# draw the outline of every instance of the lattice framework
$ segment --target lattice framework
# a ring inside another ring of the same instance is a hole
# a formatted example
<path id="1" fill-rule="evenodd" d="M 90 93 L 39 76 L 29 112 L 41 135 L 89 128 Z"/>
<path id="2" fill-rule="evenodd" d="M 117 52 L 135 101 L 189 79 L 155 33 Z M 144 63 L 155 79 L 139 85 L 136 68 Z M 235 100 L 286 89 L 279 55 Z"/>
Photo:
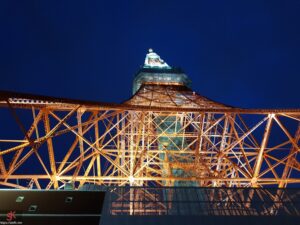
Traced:
<path id="1" fill-rule="evenodd" d="M 57 189 L 69 183 L 73 183 L 77 189 L 86 183 L 93 183 L 101 185 L 162 186 L 173 186 L 175 182 L 189 182 L 204 187 L 264 187 L 271 186 L 282 187 L 300 183 L 299 173 L 300 167 L 298 154 L 300 131 L 300 110 L 276 110 L 224 108 L 203 108 L 157 107 L 120 104 L 91 103 L 61 99 L 50 99 L 38 96 L 22 96 L 14 94 L 2 93 L 0 102 L 2 118 L 10 119 L 9 125 L 18 127 L 20 135 L 8 136 L 5 126 L 1 128 L 0 147 L 0 186 L 7 187 L 49 189 L 53 188 Z M 174 176 L 172 170 L 180 170 L 186 172 L 181 176 Z M 180 124 L 179 128 L 170 134 L 168 129 Z M 180 147 L 175 143 L 175 138 L 182 140 Z M 169 119 L 169 127 L 161 126 Z M 171 145 L 172 150 L 162 140 Z"/>

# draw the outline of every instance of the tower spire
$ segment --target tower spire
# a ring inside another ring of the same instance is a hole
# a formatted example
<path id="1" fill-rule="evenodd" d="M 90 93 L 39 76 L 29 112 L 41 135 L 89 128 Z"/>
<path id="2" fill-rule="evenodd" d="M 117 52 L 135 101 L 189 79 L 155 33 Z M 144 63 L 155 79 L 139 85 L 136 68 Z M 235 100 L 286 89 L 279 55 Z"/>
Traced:
<path id="1" fill-rule="evenodd" d="M 162 60 L 158 54 L 154 52 L 152 48 L 151 47 L 146 55 L 146 56 L 144 64 L 145 69 L 146 68 L 170 68 L 170 66 L 163 60 Z"/>

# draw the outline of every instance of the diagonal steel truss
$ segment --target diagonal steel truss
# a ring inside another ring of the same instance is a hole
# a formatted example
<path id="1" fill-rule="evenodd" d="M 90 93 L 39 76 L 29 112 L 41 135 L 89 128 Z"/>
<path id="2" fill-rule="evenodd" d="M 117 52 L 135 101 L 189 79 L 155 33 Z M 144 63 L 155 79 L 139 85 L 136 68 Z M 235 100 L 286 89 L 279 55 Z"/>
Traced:
<path id="1" fill-rule="evenodd" d="M 122 104 L 114 104 L 87 102 L 2 92 L 0 100 L 0 118 L 9 124 L 9 128 L 2 126 L 0 133 L 0 187 L 57 189 L 70 183 L 78 189 L 87 182 L 101 185 L 162 186 L 191 185 L 205 187 L 284 187 L 300 183 L 299 143 L 300 133 L 300 109 L 278 109 L 274 110 L 254 109 L 239 109 L 216 104 L 192 92 L 172 89 L 167 94 L 172 104 L 160 104 L 161 92 L 149 85 L 143 88 L 130 100 Z M 14 128 L 19 131 L 10 136 L 9 130 Z M 178 101 L 179 92 L 184 100 Z"/>

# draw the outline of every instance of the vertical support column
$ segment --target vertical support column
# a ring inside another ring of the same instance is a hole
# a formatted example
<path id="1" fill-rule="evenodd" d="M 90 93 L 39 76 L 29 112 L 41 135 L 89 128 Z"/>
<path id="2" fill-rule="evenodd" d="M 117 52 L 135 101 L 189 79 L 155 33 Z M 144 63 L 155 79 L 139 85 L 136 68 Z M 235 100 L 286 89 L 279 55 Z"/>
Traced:
<path id="1" fill-rule="evenodd" d="M 258 187 L 257 180 L 262 165 L 263 159 L 263 154 L 265 149 L 267 145 L 270 134 L 272 122 L 274 117 L 274 114 L 269 114 L 268 116 L 268 120 L 265 129 L 264 134 L 259 152 L 258 153 L 256 162 L 254 168 L 252 179 L 251 184 L 252 182 L 252 187 Z"/>
<path id="2" fill-rule="evenodd" d="M 228 133 L 228 116 L 229 118 L 228 114 L 225 114 L 224 125 L 223 129 L 221 142 L 220 147 L 220 151 L 218 157 L 216 170 L 217 174 L 218 175 L 221 169 L 222 162 L 223 158 L 222 153 L 225 147 L 225 145 L 227 142 L 226 134 Z M 214 181 L 213 184 L 214 188 L 215 187 L 219 185 L 219 181 Z"/>
<path id="3" fill-rule="evenodd" d="M 298 150 L 293 144 L 289 152 L 289 155 L 294 153 L 295 155 L 288 158 L 286 162 L 285 167 L 282 174 L 281 179 L 283 179 L 279 182 L 278 187 L 274 201 L 275 202 L 273 206 L 272 207 L 273 212 L 275 215 L 278 211 L 281 206 L 282 208 L 282 203 L 276 203 L 279 202 L 281 198 L 282 199 L 285 192 L 283 191 L 284 189 L 282 188 L 286 188 L 287 184 L 287 182 L 283 180 L 287 178 L 288 178 L 290 174 L 292 168 L 293 162 L 295 159 Z M 299 143 L 298 142 L 300 138 L 300 123 L 299 123 L 294 137 L 295 143 Z"/>
<path id="4" fill-rule="evenodd" d="M 204 127 L 205 117 L 205 113 L 200 113 L 199 118 L 199 126 L 198 137 L 198 141 L 199 143 L 197 148 L 196 155 L 197 163 L 202 163 L 203 159 L 207 153 L 203 154 L 202 152 L 205 152 L 206 149 L 203 148 L 206 148 L 202 146 L 204 146 L 203 143 L 204 138 L 203 137 Z M 201 180 L 199 181 L 198 182 L 200 187 L 205 186 L 205 182 L 207 181 Z M 207 171 L 208 173 L 210 172 L 208 171 Z"/>
<path id="5" fill-rule="evenodd" d="M 83 163 L 84 153 L 83 138 L 82 140 L 83 134 L 82 124 L 82 120 L 81 118 L 84 112 L 84 109 L 78 109 L 77 112 L 77 120 L 79 139 L 79 146 L 80 154 L 79 163 L 73 175 L 73 179 L 74 181 L 77 176 L 78 175 Z"/>
<path id="6" fill-rule="evenodd" d="M 150 159 L 153 155 L 152 154 L 154 153 L 149 153 L 149 149 L 150 151 L 151 149 L 152 142 L 154 138 L 151 134 L 152 134 L 154 129 L 153 124 L 153 120 L 152 122 L 153 116 L 153 112 L 147 112 L 147 118 L 146 122 L 147 126 L 147 140 L 146 147 L 147 151 L 146 158 L 146 162 L 145 162 L 147 165 L 145 169 L 145 176 L 149 176 L 149 171 L 151 171 L 147 168 L 150 168 L 149 163 Z"/>
<path id="7" fill-rule="evenodd" d="M 129 119 L 130 127 L 130 131 L 129 136 L 130 134 L 129 151 L 130 149 L 129 156 L 130 154 L 129 161 L 129 166 L 130 174 L 129 178 L 130 190 L 130 206 L 129 204 L 130 215 L 133 215 L 134 205 L 134 190 L 130 187 L 134 186 L 134 179 L 133 175 L 134 163 L 134 139 L 135 131 L 134 126 L 136 122 L 134 112 L 130 111 L 132 112 L 129 112 L 130 116 Z"/>
<path id="8" fill-rule="evenodd" d="M 287 184 L 288 183 L 282 180 L 288 178 L 288 175 L 290 171 L 293 161 L 294 159 L 295 161 L 295 157 L 291 156 L 292 157 L 289 157 L 285 165 L 285 167 L 282 176 L 281 175 L 282 181 L 280 181 L 278 188 L 281 188 L 286 187 Z M 297 129 L 297 130 L 294 137 L 295 143 L 298 143 L 300 138 L 300 122 Z M 295 153 L 299 150 L 294 146 L 292 144 L 291 150 L 290 148 L 289 154 Z"/>
<path id="9" fill-rule="evenodd" d="M 99 129 L 98 120 L 96 120 L 94 129 L 96 130 L 94 130 L 95 134 L 95 138 L 96 142 L 95 145 L 98 150 L 99 148 L 99 140 L 98 142 L 99 136 Z M 96 156 L 97 172 L 97 176 L 100 177 L 101 175 L 101 166 L 100 155 L 98 152 Z"/>
<path id="10" fill-rule="evenodd" d="M 275 115 L 273 114 L 268 114 L 268 118 L 264 133 L 260 149 L 258 153 L 258 154 L 255 165 L 253 170 L 253 174 L 251 182 L 251 186 L 255 188 L 259 187 L 258 186 L 257 179 L 262 165 L 263 157 L 263 153 L 267 145 L 268 140 L 270 133 L 272 122 Z M 252 198 L 253 198 L 254 192 L 255 190 L 253 189 L 249 191 L 249 197 L 248 195 L 247 202 L 248 202 L 246 205 L 247 208 L 250 207 Z"/>
<path id="11" fill-rule="evenodd" d="M 48 154 L 49 156 L 50 166 L 51 170 L 52 178 L 51 178 L 54 185 L 54 188 L 57 189 L 58 187 L 57 174 L 55 162 L 55 158 L 53 146 L 52 139 L 50 135 L 47 139 Z M 48 111 L 45 111 L 44 116 L 44 123 L 46 136 L 48 135 L 51 129 L 50 130 L 50 125 Z"/>
<path id="12" fill-rule="evenodd" d="M 116 139 L 117 139 L 115 145 L 115 149 L 117 149 L 117 154 L 116 152 L 117 156 L 116 155 L 117 159 L 115 160 L 119 167 L 121 167 L 121 150 L 120 152 L 121 146 L 121 137 L 120 130 L 121 132 L 120 118 L 120 114 L 117 114 L 116 117 L 116 132 L 118 135 Z M 118 168 L 117 172 L 117 176 L 120 176 L 121 174 L 121 172 Z"/>
<path id="13" fill-rule="evenodd" d="M 34 121 L 33 126 L 35 130 L 36 134 L 36 139 L 39 139 L 39 134 L 38 130 L 37 123 L 35 123 L 36 119 L 36 115 L 34 107 L 32 107 L 32 113 Z M 29 134 L 28 136 L 30 137 Z"/>
<path id="14" fill-rule="evenodd" d="M 7 173 L 4 162 L 3 157 L 4 156 L 0 155 L 0 169 L 1 175 L 2 175 L 6 176 L 7 174 Z"/>
<path id="15" fill-rule="evenodd" d="M 136 118 L 139 120 L 139 124 L 137 128 L 138 130 L 138 134 L 136 139 L 135 158 L 137 161 L 134 166 L 135 167 L 133 173 L 140 178 L 143 177 L 145 169 L 144 165 L 145 154 L 147 154 L 147 151 L 145 145 L 145 136 L 146 138 L 148 134 L 146 132 L 145 125 L 145 121 L 147 117 L 147 116 L 144 112 L 140 112 L 138 117 Z M 144 182 L 143 180 L 138 180 L 140 181 L 136 181 L 136 183 L 138 186 L 142 186 Z M 138 172 L 136 171 L 140 168 L 144 168 Z"/>
<path id="16" fill-rule="evenodd" d="M 135 131 L 136 132 L 135 126 L 136 122 L 136 118 L 134 112 L 131 111 L 130 114 L 129 122 L 130 124 L 130 131 L 129 136 L 130 134 L 129 151 L 130 151 L 129 154 L 130 155 L 129 160 L 130 160 L 129 163 L 130 167 L 129 165 L 130 174 L 129 178 L 130 186 L 133 186 L 134 180 L 133 174 L 134 166 L 134 151 L 135 147 L 134 136 L 136 135 Z"/>
<path id="17" fill-rule="evenodd" d="M 121 165 L 119 166 L 123 167 L 125 165 L 126 161 L 126 145 L 125 138 L 127 127 L 125 130 L 126 123 L 125 119 L 122 119 L 120 126 L 120 138 L 121 138 L 120 143 L 121 141 L 120 145 L 120 149 L 117 150 L 122 151 L 118 154 L 121 154 L 121 160 L 120 158 L 121 162 L 120 160 Z M 125 115 L 125 112 L 123 112 L 119 115 L 121 115 L 121 119 L 122 118 L 129 115 Z M 121 130 L 122 130 L 124 131 L 121 132 Z"/>

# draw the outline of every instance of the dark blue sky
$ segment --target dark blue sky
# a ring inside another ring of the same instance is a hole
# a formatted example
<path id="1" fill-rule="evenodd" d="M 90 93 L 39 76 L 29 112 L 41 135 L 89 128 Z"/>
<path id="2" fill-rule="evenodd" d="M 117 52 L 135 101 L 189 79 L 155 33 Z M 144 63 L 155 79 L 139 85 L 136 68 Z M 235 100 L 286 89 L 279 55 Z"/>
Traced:
<path id="1" fill-rule="evenodd" d="M 153 48 L 170 66 L 181 66 L 193 82 L 193 89 L 205 96 L 226 104 L 248 108 L 299 108 L 300 60 L 300 0 L 242 1 L 185 1 L 179 0 L 121 1 L 0 1 L 1 30 L 0 67 L 0 89 L 69 98 L 111 102 L 120 102 L 130 97 L 133 77 L 137 70 L 142 65 L 148 48 Z"/>

